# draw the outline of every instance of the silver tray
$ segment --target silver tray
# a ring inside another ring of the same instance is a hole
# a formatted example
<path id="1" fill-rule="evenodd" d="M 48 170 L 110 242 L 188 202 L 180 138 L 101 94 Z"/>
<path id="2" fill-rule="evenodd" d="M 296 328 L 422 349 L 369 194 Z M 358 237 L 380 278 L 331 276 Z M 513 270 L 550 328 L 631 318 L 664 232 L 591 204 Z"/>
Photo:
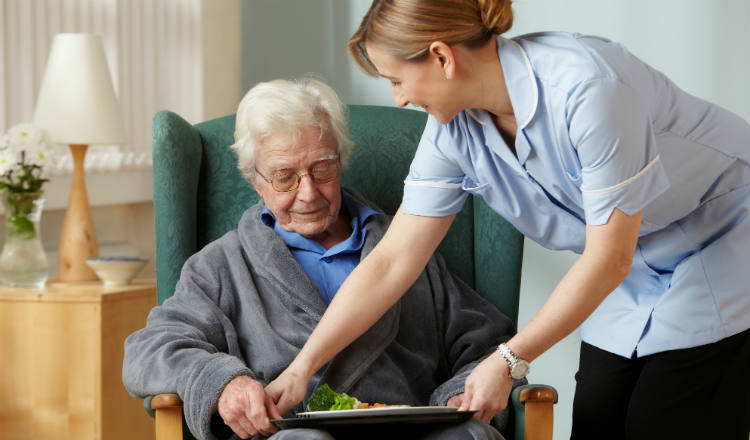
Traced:
<path id="1" fill-rule="evenodd" d="M 298 428 L 320 428 L 355 425 L 417 424 L 424 423 L 459 423 L 469 420 L 476 411 L 460 411 L 456 408 L 433 406 L 414 407 L 394 406 L 367 409 L 307 412 L 299 413 L 293 418 L 277 419 L 271 421 L 281 429 Z"/>

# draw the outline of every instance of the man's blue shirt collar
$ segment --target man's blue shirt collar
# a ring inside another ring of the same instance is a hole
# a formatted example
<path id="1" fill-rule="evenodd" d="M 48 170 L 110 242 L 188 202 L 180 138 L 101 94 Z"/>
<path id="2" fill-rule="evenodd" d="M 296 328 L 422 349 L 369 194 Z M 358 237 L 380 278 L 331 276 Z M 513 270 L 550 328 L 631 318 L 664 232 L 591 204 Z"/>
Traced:
<path id="1" fill-rule="evenodd" d="M 365 222 L 372 216 L 382 213 L 371 208 L 351 195 L 346 190 L 342 189 L 342 212 L 350 218 L 352 229 L 352 234 L 347 239 L 327 250 L 322 245 L 295 232 L 292 232 L 282 229 L 267 206 L 264 206 L 260 215 L 260 219 L 266 226 L 274 228 L 275 233 L 280 236 L 290 248 L 300 249 L 315 252 L 324 256 L 337 254 L 345 252 L 355 252 L 360 250 L 364 242 L 366 229 L 364 227 Z"/>

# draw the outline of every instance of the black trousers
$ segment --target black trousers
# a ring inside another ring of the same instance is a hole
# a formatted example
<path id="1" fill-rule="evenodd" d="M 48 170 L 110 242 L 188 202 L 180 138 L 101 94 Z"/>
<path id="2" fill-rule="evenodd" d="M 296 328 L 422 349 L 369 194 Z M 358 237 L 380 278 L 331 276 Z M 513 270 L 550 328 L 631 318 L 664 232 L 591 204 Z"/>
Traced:
<path id="1" fill-rule="evenodd" d="M 575 377 L 577 383 L 573 407 L 573 421 L 571 439 L 577 440 L 586 439 L 697 439 L 748 440 L 750 433 L 750 329 L 714 343 L 687 349 L 674 350 L 637 358 L 626 359 L 582 342 L 579 369 Z"/>

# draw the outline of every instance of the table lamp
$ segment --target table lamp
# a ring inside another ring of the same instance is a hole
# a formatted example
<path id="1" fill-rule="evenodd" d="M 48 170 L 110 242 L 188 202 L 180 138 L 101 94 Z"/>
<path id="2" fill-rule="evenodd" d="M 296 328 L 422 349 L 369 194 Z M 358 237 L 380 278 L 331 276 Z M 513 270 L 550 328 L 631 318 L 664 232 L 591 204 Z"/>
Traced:
<path id="1" fill-rule="evenodd" d="M 74 165 L 71 191 L 64 219 L 58 252 L 58 278 L 62 281 L 75 281 L 96 280 L 97 276 L 85 262 L 86 258 L 96 257 L 98 250 L 85 184 L 84 161 L 87 148 L 92 144 L 117 144 L 125 142 L 125 134 L 118 102 L 114 91 L 101 40 L 96 34 L 65 34 L 55 35 L 42 82 L 32 123 L 43 129 L 52 142 L 70 145 Z"/>

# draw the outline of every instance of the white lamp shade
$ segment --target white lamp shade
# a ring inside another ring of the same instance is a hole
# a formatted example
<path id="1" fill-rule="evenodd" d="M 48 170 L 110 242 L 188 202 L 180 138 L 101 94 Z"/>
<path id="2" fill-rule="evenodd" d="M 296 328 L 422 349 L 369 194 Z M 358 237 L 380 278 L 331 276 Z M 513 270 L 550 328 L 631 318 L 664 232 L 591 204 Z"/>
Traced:
<path id="1" fill-rule="evenodd" d="M 48 137 L 54 142 L 66 144 L 113 144 L 124 143 L 126 139 L 119 105 L 115 95 L 100 36 L 89 34 L 58 34 L 54 38 L 44 77 L 41 86 L 33 120 L 34 125 L 44 129 Z"/>

